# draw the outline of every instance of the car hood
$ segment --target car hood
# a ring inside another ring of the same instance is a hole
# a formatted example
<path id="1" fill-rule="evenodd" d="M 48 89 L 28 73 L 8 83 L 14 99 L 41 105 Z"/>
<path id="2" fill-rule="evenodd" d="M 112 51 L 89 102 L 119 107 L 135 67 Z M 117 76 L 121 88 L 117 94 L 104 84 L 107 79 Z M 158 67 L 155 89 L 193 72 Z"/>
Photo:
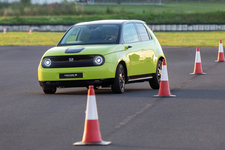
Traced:
<path id="1" fill-rule="evenodd" d="M 66 46 L 54 47 L 48 50 L 44 55 L 47 56 L 53 56 L 70 55 L 82 55 L 95 54 L 99 54 L 104 55 L 110 53 L 116 52 L 119 51 L 124 50 L 124 47 L 121 45 L 115 44 L 111 45 L 112 44 L 108 45 L 82 45 L 70 46 Z"/>

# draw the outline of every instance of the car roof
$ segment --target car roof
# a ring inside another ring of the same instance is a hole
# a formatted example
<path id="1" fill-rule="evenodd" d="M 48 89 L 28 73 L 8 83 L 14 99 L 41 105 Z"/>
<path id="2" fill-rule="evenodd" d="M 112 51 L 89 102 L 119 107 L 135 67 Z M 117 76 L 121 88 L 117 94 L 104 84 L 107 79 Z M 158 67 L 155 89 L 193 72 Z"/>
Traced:
<path id="1" fill-rule="evenodd" d="M 98 21 L 83 22 L 75 24 L 76 25 L 82 25 L 97 24 L 119 24 L 134 23 L 146 23 L 144 21 L 138 20 L 96 20 Z"/>

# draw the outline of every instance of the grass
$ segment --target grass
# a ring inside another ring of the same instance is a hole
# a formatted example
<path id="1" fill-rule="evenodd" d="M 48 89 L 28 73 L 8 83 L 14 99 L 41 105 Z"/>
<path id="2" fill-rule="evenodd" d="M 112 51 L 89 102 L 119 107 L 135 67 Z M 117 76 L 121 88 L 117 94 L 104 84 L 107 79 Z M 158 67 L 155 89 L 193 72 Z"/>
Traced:
<path id="1" fill-rule="evenodd" d="M 0 36 L 0 46 L 27 46 L 38 45 L 42 46 L 47 45 L 56 45 L 59 41 L 63 35 L 65 33 L 49 32 L 32 32 L 32 34 L 29 34 L 29 32 L 8 32 L 6 33 L 1 33 Z"/>
<path id="2" fill-rule="evenodd" d="M 108 4 L 96 5 L 73 4 L 67 5 L 60 4 L 42 5 L 32 5 L 26 6 L 13 4 L 6 7 L 2 7 L 0 10 L 0 24 L 7 24 L 11 23 L 18 24 L 72 24 L 80 22 L 87 21 L 106 19 L 137 19 L 142 20 L 148 23 L 225 23 L 225 2 L 205 2 L 201 1 L 201 3 L 197 2 L 189 2 L 167 3 L 160 5 L 106 5 Z"/>
<path id="3" fill-rule="evenodd" d="M 145 21 L 147 23 L 225 23 L 225 13 L 221 12 L 214 12 L 210 13 L 206 13 L 204 14 L 196 13 L 187 14 L 179 13 L 165 13 L 153 14 L 149 13 L 143 14 L 132 14 L 128 13 L 122 14 L 108 14 L 102 15 L 104 14 L 94 15 L 77 15 L 71 16 L 73 15 L 63 16 L 26 16 L 4 17 L 0 17 L 0 24 L 10 24 L 8 23 L 15 24 L 73 24 L 81 22 L 97 20 L 108 19 L 136 19 Z"/>
<path id="4" fill-rule="evenodd" d="M 201 1 L 201 3 L 198 1 L 194 2 L 180 2 L 176 3 L 174 2 L 170 3 L 166 3 L 159 5 L 82 5 L 83 7 L 84 13 L 85 11 L 97 14 L 104 13 L 108 10 L 110 10 L 109 13 L 122 13 L 127 12 L 135 14 L 152 13 L 199 13 L 214 12 L 221 11 L 225 11 L 225 7 L 224 3 L 220 2 L 216 2 L 212 1 L 213 2 L 207 2 Z"/>
<path id="5" fill-rule="evenodd" d="M 162 47 L 163 46 L 168 46 L 189 47 L 218 47 L 219 40 L 225 40 L 225 31 L 217 31 L 213 32 L 155 32 L 155 34 L 159 41 Z M 25 46 L 38 45 L 42 46 L 47 45 L 56 45 L 59 41 L 63 35 L 65 33 L 47 32 L 32 32 L 34 33 L 30 34 L 27 32 L 8 32 L 6 33 L 0 33 L 0 46 Z"/>

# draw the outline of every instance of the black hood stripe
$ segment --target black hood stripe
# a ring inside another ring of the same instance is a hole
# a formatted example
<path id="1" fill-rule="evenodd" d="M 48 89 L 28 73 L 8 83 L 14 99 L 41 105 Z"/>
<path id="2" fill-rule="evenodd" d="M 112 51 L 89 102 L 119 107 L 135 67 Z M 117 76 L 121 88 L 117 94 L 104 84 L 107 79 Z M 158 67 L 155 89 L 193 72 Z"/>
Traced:
<path id="1" fill-rule="evenodd" d="M 84 47 L 78 48 L 77 48 L 72 47 L 67 49 L 66 48 L 65 53 L 78 53 L 85 49 Z"/>

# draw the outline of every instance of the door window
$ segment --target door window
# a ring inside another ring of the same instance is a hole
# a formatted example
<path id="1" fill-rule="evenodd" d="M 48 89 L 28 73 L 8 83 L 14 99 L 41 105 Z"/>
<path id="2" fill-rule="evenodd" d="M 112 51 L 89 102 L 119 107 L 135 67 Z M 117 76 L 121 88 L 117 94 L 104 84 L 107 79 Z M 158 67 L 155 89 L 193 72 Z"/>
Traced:
<path id="1" fill-rule="evenodd" d="M 134 24 L 128 24 L 124 26 L 123 35 L 124 44 L 125 43 L 132 43 L 140 41 L 139 40 L 136 30 Z"/>

